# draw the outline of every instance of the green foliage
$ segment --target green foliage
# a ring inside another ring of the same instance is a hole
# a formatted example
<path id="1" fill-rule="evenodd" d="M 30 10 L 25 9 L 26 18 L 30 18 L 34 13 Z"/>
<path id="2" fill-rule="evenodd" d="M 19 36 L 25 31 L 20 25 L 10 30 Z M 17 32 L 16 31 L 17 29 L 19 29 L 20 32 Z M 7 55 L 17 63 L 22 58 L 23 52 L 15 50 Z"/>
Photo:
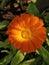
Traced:
<path id="1" fill-rule="evenodd" d="M 19 50 L 14 57 L 11 62 L 11 65 L 18 65 L 21 61 L 22 63 L 23 58 L 24 60 L 24 56 Z"/>
<path id="2" fill-rule="evenodd" d="M 17 64 L 20 65 L 41 65 L 42 63 L 42 59 L 39 55 L 38 57 L 28 60 L 21 62 L 23 63 Z"/>
<path id="3" fill-rule="evenodd" d="M 11 46 L 7 40 L 3 42 L 1 40 L 0 43 L 0 48 L 4 48 L 4 49 L 0 51 L 1 53 L 5 53 L 9 54 L 1 59 L 0 60 L 0 65 L 7 65 L 9 62 L 10 64 L 10 62 L 12 59 L 14 55 L 17 51 L 12 45 Z M 9 52 L 6 48 L 9 48 L 10 50 Z"/>
<path id="4" fill-rule="evenodd" d="M 4 45 L 2 41 L 0 41 L 0 48 L 3 47 L 4 47 Z"/>
<path id="5" fill-rule="evenodd" d="M 9 53 L 9 54 L 0 60 L 0 65 L 8 65 L 6 64 L 10 63 L 11 60 L 13 56 L 12 53 Z"/>
<path id="6" fill-rule="evenodd" d="M 11 1 L 9 0 L 2 0 L 1 4 L 0 5 L 0 9 L 3 9 L 5 5 L 6 5 L 8 1 Z"/>
<path id="7" fill-rule="evenodd" d="M 42 64 L 43 65 L 47 65 L 44 60 Z"/>
<path id="8" fill-rule="evenodd" d="M 35 59 L 30 59 L 32 60 L 28 60 L 23 62 L 17 65 L 34 65 L 35 61 Z"/>
<path id="9" fill-rule="evenodd" d="M 47 37 L 48 40 L 49 38 L 49 27 L 46 27 Z M 48 43 L 49 45 L 49 42 Z"/>
<path id="10" fill-rule="evenodd" d="M 49 46 L 49 39 L 47 37 L 46 41 L 48 46 Z"/>
<path id="11" fill-rule="evenodd" d="M 49 13 L 47 13 L 45 17 L 45 22 L 48 23 L 49 23 Z"/>
<path id="12" fill-rule="evenodd" d="M 49 65 L 49 52 L 43 47 L 41 47 L 38 51 L 39 53 L 43 58 L 45 62 Z"/>
<path id="13" fill-rule="evenodd" d="M 49 47 L 49 39 L 48 39 L 48 36 L 46 40 L 46 42 L 47 44 L 45 45 L 46 46 L 46 48 L 45 47 L 42 47 L 40 49 L 38 49 L 38 53 L 36 51 L 35 54 L 34 53 L 31 53 L 31 55 L 29 53 L 28 56 L 27 55 L 26 56 L 23 54 L 20 51 L 16 49 L 6 40 L 5 41 L 0 41 L 0 49 L 2 48 L 5 48 L 3 50 L 0 50 L 0 53 L 7 53 L 7 55 L 1 59 L 0 59 L 0 65 L 8 65 L 10 63 L 10 65 L 49 65 L 49 51 L 48 50 L 49 50 L 49 48 L 47 49 L 47 45 Z M 49 13 L 48 14 L 46 14 L 46 16 L 42 14 L 41 16 L 36 6 L 34 3 L 36 3 L 36 0 L 31 0 L 32 2 L 29 4 L 27 12 L 28 14 L 34 14 L 34 15 L 39 16 L 43 19 L 43 18 L 46 26 L 46 29 L 47 29 L 47 35 L 49 33 Z M 8 20 L 3 20 L 2 22 L 0 22 L 0 30 L 1 30 L 8 27 L 9 21 Z M 5 5 L 7 4 L 8 0 L 3 0 L 0 5 L 0 9 L 3 9 Z M 29 60 L 28 59 L 26 60 L 26 57 L 28 58 L 29 57 Z M 7 48 L 10 50 L 7 50 Z M 38 54 L 36 55 L 36 54 Z M 31 57 L 31 56 L 33 56 Z M 10 0 L 9 0 L 10 1 Z"/>
<path id="14" fill-rule="evenodd" d="M 0 30 L 8 26 L 9 22 L 10 21 L 4 20 L 1 22 L 0 23 Z"/>
<path id="15" fill-rule="evenodd" d="M 39 16 L 39 12 L 35 4 L 31 2 L 28 7 L 28 11 L 26 11 L 30 14 L 33 14 L 37 16 Z"/>
<path id="16" fill-rule="evenodd" d="M 49 26 L 49 13 L 47 13 L 45 17 L 44 16 L 45 23 L 47 26 L 48 28 Z"/>
<path id="17" fill-rule="evenodd" d="M 46 27 L 47 33 L 49 33 L 49 27 Z"/>
<path id="18" fill-rule="evenodd" d="M 7 48 L 9 46 L 9 42 L 4 42 L 0 41 L 0 49 L 2 47 L 3 48 Z"/>
<path id="19" fill-rule="evenodd" d="M 30 0 L 34 3 L 36 3 L 38 1 L 36 0 Z"/>

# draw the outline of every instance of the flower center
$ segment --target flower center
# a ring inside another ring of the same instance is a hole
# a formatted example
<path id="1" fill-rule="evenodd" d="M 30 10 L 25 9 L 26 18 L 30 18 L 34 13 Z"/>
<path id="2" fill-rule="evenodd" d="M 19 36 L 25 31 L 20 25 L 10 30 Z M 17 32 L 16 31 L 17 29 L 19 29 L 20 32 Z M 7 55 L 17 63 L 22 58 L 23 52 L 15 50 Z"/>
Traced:
<path id="1" fill-rule="evenodd" d="M 28 39 L 31 37 L 31 31 L 29 30 L 23 30 L 25 31 L 21 31 L 23 32 L 21 33 L 23 38 Z"/>

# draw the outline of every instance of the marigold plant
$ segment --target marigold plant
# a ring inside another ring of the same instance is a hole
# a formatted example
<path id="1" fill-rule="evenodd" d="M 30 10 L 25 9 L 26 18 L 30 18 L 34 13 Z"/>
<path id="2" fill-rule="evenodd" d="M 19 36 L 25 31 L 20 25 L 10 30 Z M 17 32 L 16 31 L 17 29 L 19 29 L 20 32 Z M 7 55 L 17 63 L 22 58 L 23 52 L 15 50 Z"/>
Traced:
<path id="1" fill-rule="evenodd" d="M 11 43 L 15 48 L 20 49 L 20 50 L 23 54 L 24 52 L 29 53 L 34 52 L 39 48 L 41 47 L 46 38 L 46 30 L 44 26 L 43 20 L 39 18 L 38 17 L 33 15 L 34 14 L 21 14 L 20 16 L 16 16 L 12 21 L 9 26 L 7 31 L 8 37 L 8 41 L 11 42 Z"/>

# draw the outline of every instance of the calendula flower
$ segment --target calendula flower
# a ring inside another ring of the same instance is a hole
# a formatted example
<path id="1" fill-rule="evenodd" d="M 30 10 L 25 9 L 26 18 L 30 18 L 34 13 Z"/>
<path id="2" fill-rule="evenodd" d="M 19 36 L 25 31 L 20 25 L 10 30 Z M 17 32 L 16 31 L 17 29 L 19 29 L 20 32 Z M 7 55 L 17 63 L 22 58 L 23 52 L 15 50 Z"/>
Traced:
<path id="1" fill-rule="evenodd" d="M 15 48 L 19 49 L 22 53 L 26 53 L 24 52 L 29 53 L 34 52 L 39 48 L 41 47 L 46 38 L 46 30 L 44 26 L 43 20 L 39 18 L 38 17 L 33 15 L 34 14 L 21 14 L 20 16 L 16 16 L 12 21 L 9 26 L 7 32 L 8 36 L 8 40 L 14 47 Z"/>

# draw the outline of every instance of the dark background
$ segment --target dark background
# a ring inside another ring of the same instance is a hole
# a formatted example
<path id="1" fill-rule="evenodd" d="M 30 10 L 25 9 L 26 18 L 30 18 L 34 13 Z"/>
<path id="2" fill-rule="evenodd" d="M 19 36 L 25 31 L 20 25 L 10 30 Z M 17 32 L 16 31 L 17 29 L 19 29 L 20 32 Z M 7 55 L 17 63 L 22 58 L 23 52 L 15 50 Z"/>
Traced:
<path id="1" fill-rule="evenodd" d="M 43 12 L 43 10 L 46 10 L 44 9 L 49 8 L 49 0 L 37 0 L 37 4 L 36 2 L 37 8 L 41 11 L 39 12 Z"/>

